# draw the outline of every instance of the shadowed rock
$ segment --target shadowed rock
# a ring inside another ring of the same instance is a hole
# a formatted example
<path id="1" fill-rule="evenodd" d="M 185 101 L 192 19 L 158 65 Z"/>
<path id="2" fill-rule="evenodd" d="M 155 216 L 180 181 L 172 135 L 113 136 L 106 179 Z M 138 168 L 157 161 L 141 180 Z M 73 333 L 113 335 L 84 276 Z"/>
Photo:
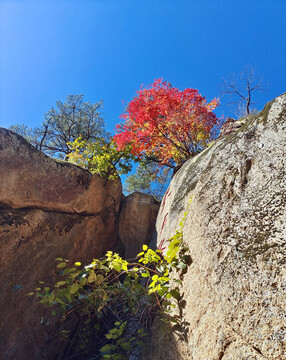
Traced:
<path id="1" fill-rule="evenodd" d="M 104 183 L 98 175 L 92 175 L 87 171 L 70 164 L 53 160 L 37 150 L 18 135 L 8 130 L 0 128 L 0 245 L 1 265 L 0 280 L 1 288 L 0 306 L 1 310 L 0 327 L 0 359 L 54 359 L 60 341 L 55 330 L 57 320 L 52 318 L 49 311 L 45 312 L 36 299 L 26 295 L 37 287 L 38 281 L 53 282 L 56 273 L 55 258 L 60 257 L 74 261 L 88 263 L 111 249 L 123 250 L 118 234 L 118 219 L 122 193 L 121 180 Z"/>
<path id="2" fill-rule="evenodd" d="M 53 284 L 57 273 L 55 259 L 59 257 L 70 260 L 71 264 L 77 261 L 87 264 L 101 256 L 108 250 L 114 250 L 124 256 L 124 244 L 127 257 L 131 256 L 141 249 L 143 243 L 148 243 L 155 227 L 155 221 L 159 206 L 149 195 L 137 194 L 128 196 L 121 205 L 122 189 L 120 180 L 104 182 L 101 177 L 69 163 L 52 159 L 37 150 L 20 136 L 8 130 L 0 128 L 0 254 L 1 258 L 0 285 L 0 358 L 4 360 L 17 359 L 62 359 L 66 346 L 59 337 L 59 327 L 65 326 L 59 323 L 59 319 L 51 316 L 51 312 L 38 304 L 38 299 L 26 295 L 37 287 L 39 280 L 45 281 L 46 285 Z M 123 245 L 119 236 L 119 228 L 124 243 Z M 121 206 L 122 210 L 119 226 L 119 217 Z"/>
<path id="3" fill-rule="evenodd" d="M 160 204 L 160 202 L 156 201 L 152 196 L 137 192 L 136 192 L 126 197 L 125 197 L 122 203 L 122 208 L 119 221 L 120 224 L 119 229 L 120 238 L 125 246 L 125 257 L 128 259 L 135 258 L 138 253 L 142 251 L 142 244 L 149 244 L 154 231 L 157 216 Z"/>

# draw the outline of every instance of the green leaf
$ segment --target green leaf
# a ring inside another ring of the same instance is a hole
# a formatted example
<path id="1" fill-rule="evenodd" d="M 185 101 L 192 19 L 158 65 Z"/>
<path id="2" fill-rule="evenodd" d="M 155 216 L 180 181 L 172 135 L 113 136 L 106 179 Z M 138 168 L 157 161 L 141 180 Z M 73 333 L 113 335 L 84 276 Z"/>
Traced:
<path id="1" fill-rule="evenodd" d="M 148 246 L 144 244 L 143 246 L 143 250 L 146 251 L 148 248 Z"/>
<path id="2" fill-rule="evenodd" d="M 62 305 L 66 305 L 64 301 L 61 299 L 57 297 L 57 299 L 56 297 L 54 301 Z"/>
<path id="3" fill-rule="evenodd" d="M 126 343 L 121 343 L 120 345 L 122 349 L 126 351 L 130 351 L 131 350 L 131 346 L 129 342 L 124 342 Z"/>
<path id="4" fill-rule="evenodd" d="M 176 266 L 176 267 L 180 269 L 186 269 L 187 265 L 185 263 L 181 262 Z"/>
<path id="5" fill-rule="evenodd" d="M 181 298 L 179 291 L 176 289 L 172 289 L 170 292 L 171 296 L 177 300 L 180 300 L 180 296 Z"/>
<path id="6" fill-rule="evenodd" d="M 104 346 L 99 350 L 104 353 L 104 352 L 108 352 L 109 351 L 113 348 L 112 345 L 108 344 Z"/>
<path id="7" fill-rule="evenodd" d="M 145 344 L 143 341 L 137 341 L 137 345 L 142 347 L 146 345 Z"/>
<path id="8" fill-rule="evenodd" d="M 96 330 L 100 330 L 100 326 L 97 322 L 95 325 L 94 323 L 94 329 Z"/>
<path id="9" fill-rule="evenodd" d="M 96 275 L 94 271 L 92 270 L 91 270 L 87 279 L 87 282 L 90 283 L 94 282 L 96 279 Z"/>
<path id="10" fill-rule="evenodd" d="M 60 263 L 57 265 L 57 268 L 62 268 L 66 267 L 66 263 L 64 262 Z"/>
<path id="11" fill-rule="evenodd" d="M 117 263 L 114 263 L 113 266 L 116 271 L 119 272 L 121 271 L 121 265 Z"/>
<path id="12" fill-rule="evenodd" d="M 31 292 L 27 294 L 27 296 L 31 296 L 34 295 L 34 292 Z"/>
<path id="13" fill-rule="evenodd" d="M 77 283 L 73 283 L 75 284 L 72 284 L 70 288 L 70 292 L 71 294 L 75 294 L 78 290 L 79 288 L 79 284 Z"/>
<path id="14" fill-rule="evenodd" d="M 66 281 L 60 281 L 55 284 L 55 288 L 57 288 L 61 286 L 66 284 Z"/>

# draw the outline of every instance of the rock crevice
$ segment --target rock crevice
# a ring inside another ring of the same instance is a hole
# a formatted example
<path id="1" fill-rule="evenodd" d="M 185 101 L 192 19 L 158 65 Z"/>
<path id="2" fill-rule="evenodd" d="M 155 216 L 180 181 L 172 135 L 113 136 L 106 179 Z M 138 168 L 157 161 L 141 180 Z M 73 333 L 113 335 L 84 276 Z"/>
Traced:
<path id="1" fill-rule="evenodd" d="M 120 180 L 104 182 L 97 174 L 93 175 L 78 166 L 52 159 L 37 150 L 20 136 L 8 130 L 0 128 L 0 254 L 1 258 L 0 287 L 0 308 L 2 309 L 0 321 L 0 358 L 4 360 L 17 359 L 54 359 L 61 343 L 56 335 L 56 320 L 51 320 L 50 312 L 45 312 L 36 299 L 26 296 L 36 288 L 39 280 L 50 282 L 56 274 L 56 265 L 54 259 L 59 257 L 67 259 L 71 262 L 79 261 L 86 265 L 109 250 L 117 251 L 122 255 L 135 256 L 140 250 L 142 244 L 148 242 L 154 230 L 156 215 L 160 204 L 154 204 L 152 198 L 143 194 L 137 194 L 132 202 L 132 196 L 123 200 L 122 188 Z M 129 249 L 127 237 L 136 227 L 141 231 Z M 124 207 L 125 216 L 119 214 Z M 40 322 L 46 315 L 49 320 Z M 131 216 L 133 210 L 138 216 Z M 120 215 L 123 219 L 120 225 Z M 135 201 L 139 197 L 141 201 Z"/>

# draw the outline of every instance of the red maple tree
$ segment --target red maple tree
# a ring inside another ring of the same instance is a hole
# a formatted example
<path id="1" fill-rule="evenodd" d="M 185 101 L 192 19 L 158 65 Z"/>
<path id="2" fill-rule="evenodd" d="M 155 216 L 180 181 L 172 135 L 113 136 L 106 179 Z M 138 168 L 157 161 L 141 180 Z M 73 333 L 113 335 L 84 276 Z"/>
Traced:
<path id="1" fill-rule="evenodd" d="M 128 105 L 125 111 L 120 117 L 126 121 L 122 124 L 117 125 L 117 131 L 115 137 L 119 150 L 123 149 L 127 144 L 131 144 L 133 154 L 139 157 L 145 156 L 150 159 L 164 165 L 174 168 L 181 164 L 204 148 L 210 137 L 211 132 L 218 123 L 218 119 L 212 111 L 218 106 L 218 99 L 214 99 L 208 104 L 205 98 L 199 94 L 197 90 L 189 88 L 181 91 L 162 79 L 156 79 L 154 83 L 147 88 L 141 88 L 133 99 Z"/>

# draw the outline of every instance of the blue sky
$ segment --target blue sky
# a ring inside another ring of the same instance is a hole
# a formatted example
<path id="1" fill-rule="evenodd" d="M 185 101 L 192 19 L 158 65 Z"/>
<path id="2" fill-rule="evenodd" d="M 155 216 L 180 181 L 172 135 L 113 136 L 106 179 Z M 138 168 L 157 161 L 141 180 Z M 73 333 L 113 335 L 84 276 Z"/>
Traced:
<path id="1" fill-rule="evenodd" d="M 249 64 L 256 67 L 268 85 L 267 90 L 260 94 L 256 107 L 260 109 L 268 101 L 286 91 L 286 20 L 286 0 L 223 0 L 190 0 L 186 1 L 174 0 L 104 0 L 52 1 L 38 0 L 0 1 L 0 126 L 6 127 L 18 123 L 34 126 L 42 124 L 44 114 L 57 102 L 72 94 L 85 94 L 84 99 L 93 102 L 104 99 L 104 116 L 108 130 L 112 131 L 117 123 L 125 105 L 130 101 L 142 84 L 148 85 L 156 78 L 162 77 L 180 89 L 195 88 L 209 100 L 219 95 L 219 89 L 223 76 L 232 72 L 239 72 L 243 66 Z M 232 113 L 223 101 L 217 115 L 228 115 Z"/>

